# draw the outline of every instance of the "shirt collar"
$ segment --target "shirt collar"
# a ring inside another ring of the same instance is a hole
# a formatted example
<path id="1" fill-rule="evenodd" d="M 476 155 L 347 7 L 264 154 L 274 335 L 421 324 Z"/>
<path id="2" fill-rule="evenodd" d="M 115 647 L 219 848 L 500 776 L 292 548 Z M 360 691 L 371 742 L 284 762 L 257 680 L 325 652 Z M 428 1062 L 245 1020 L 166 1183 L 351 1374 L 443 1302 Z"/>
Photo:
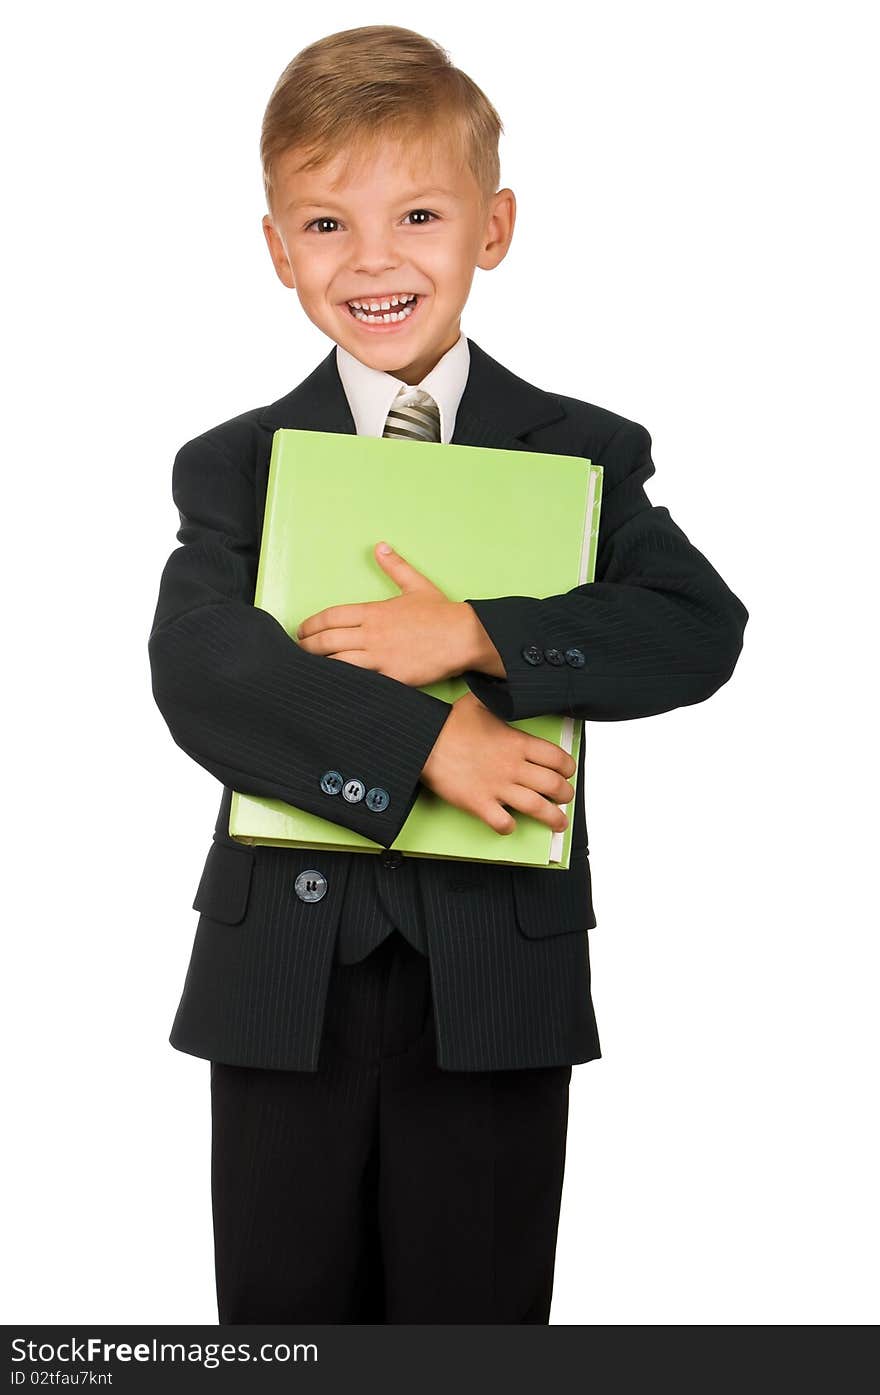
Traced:
<path id="1" fill-rule="evenodd" d="M 375 369 L 363 363 L 342 346 L 337 344 L 336 351 L 337 368 L 354 420 L 357 434 L 381 437 L 391 407 L 401 388 L 410 386 L 385 371 Z M 441 442 L 448 445 L 453 434 L 458 407 L 467 382 L 470 364 L 470 354 L 466 336 L 462 332 L 458 340 L 418 385 L 410 385 L 413 393 L 418 387 L 430 393 L 438 405 L 440 414 Z"/>

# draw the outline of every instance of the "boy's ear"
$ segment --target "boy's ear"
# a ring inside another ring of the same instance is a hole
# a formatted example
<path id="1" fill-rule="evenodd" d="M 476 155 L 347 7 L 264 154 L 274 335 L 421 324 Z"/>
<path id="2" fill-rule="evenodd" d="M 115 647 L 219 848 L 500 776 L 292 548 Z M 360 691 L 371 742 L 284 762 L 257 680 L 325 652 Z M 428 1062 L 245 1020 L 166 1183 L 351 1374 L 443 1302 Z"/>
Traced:
<path id="1" fill-rule="evenodd" d="M 276 272 L 283 285 L 289 289 L 294 289 L 295 285 L 288 257 L 282 241 L 274 225 L 271 215 L 265 214 L 262 220 L 263 231 Z"/>
<path id="2" fill-rule="evenodd" d="M 497 192 L 491 200 L 485 233 L 485 237 L 476 265 L 485 270 L 492 269 L 500 263 L 506 255 L 512 239 L 517 209 L 514 191 L 507 186 Z"/>

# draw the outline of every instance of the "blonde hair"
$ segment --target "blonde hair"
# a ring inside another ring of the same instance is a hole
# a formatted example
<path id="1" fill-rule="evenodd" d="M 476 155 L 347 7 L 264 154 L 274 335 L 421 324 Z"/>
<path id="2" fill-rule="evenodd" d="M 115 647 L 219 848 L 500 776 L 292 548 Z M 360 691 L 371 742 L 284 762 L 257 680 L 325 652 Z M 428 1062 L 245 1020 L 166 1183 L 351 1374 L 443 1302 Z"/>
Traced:
<path id="1" fill-rule="evenodd" d="M 282 72 L 270 96 L 262 121 L 260 150 L 265 196 L 271 213 L 280 158 L 295 145 L 307 156 L 299 168 L 312 170 L 347 150 L 346 172 L 383 137 L 410 142 L 424 149 L 429 166 L 434 139 L 472 172 L 486 206 L 500 183 L 498 143 L 503 127 L 498 113 L 480 88 L 451 62 L 441 45 L 412 30 L 392 25 L 372 25 L 336 32 L 303 48 Z"/>

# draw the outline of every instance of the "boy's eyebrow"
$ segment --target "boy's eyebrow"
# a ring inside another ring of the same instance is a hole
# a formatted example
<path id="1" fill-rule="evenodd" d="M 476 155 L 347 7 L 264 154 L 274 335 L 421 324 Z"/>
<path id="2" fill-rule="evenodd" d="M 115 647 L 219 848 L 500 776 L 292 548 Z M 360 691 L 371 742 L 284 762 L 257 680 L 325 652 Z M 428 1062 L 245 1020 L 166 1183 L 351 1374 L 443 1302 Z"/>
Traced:
<path id="1" fill-rule="evenodd" d="M 421 188 L 406 192 L 399 196 L 401 203 L 419 197 L 426 197 L 432 194 L 442 194 L 454 198 L 461 197 L 454 190 L 441 187 L 427 189 Z M 287 207 L 291 212 L 306 208 L 315 208 L 334 203 L 336 201 L 333 195 L 328 195 L 323 201 L 309 200 L 300 200 L 291 202 Z"/>

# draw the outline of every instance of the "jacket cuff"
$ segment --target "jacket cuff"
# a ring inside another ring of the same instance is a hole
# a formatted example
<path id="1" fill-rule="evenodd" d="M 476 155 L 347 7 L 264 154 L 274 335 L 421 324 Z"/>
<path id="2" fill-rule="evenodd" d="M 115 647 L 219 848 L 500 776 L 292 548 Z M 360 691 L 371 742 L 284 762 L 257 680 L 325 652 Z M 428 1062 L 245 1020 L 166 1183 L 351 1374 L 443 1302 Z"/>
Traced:
<path id="1" fill-rule="evenodd" d="M 415 804 L 421 789 L 421 772 L 452 709 L 451 704 L 414 688 L 405 688 L 408 720 L 412 723 L 404 742 L 399 733 L 376 732 L 367 762 L 342 755 L 343 741 L 334 768 L 327 764 L 316 763 L 313 770 L 311 799 L 296 800 L 299 806 L 347 827 L 389 849 L 401 832 Z M 354 800 L 347 799 L 345 791 L 351 782 Z"/>
<path id="2" fill-rule="evenodd" d="M 572 697 L 570 681 L 571 668 L 584 666 L 587 657 L 572 637 L 548 616 L 545 604 L 540 598 L 512 596 L 492 599 L 467 599 L 499 653 L 506 671 L 506 678 L 498 678 L 475 669 L 466 670 L 462 675 L 472 692 L 497 716 L 508 722 L 549 713 L 571 715 Z"/>

